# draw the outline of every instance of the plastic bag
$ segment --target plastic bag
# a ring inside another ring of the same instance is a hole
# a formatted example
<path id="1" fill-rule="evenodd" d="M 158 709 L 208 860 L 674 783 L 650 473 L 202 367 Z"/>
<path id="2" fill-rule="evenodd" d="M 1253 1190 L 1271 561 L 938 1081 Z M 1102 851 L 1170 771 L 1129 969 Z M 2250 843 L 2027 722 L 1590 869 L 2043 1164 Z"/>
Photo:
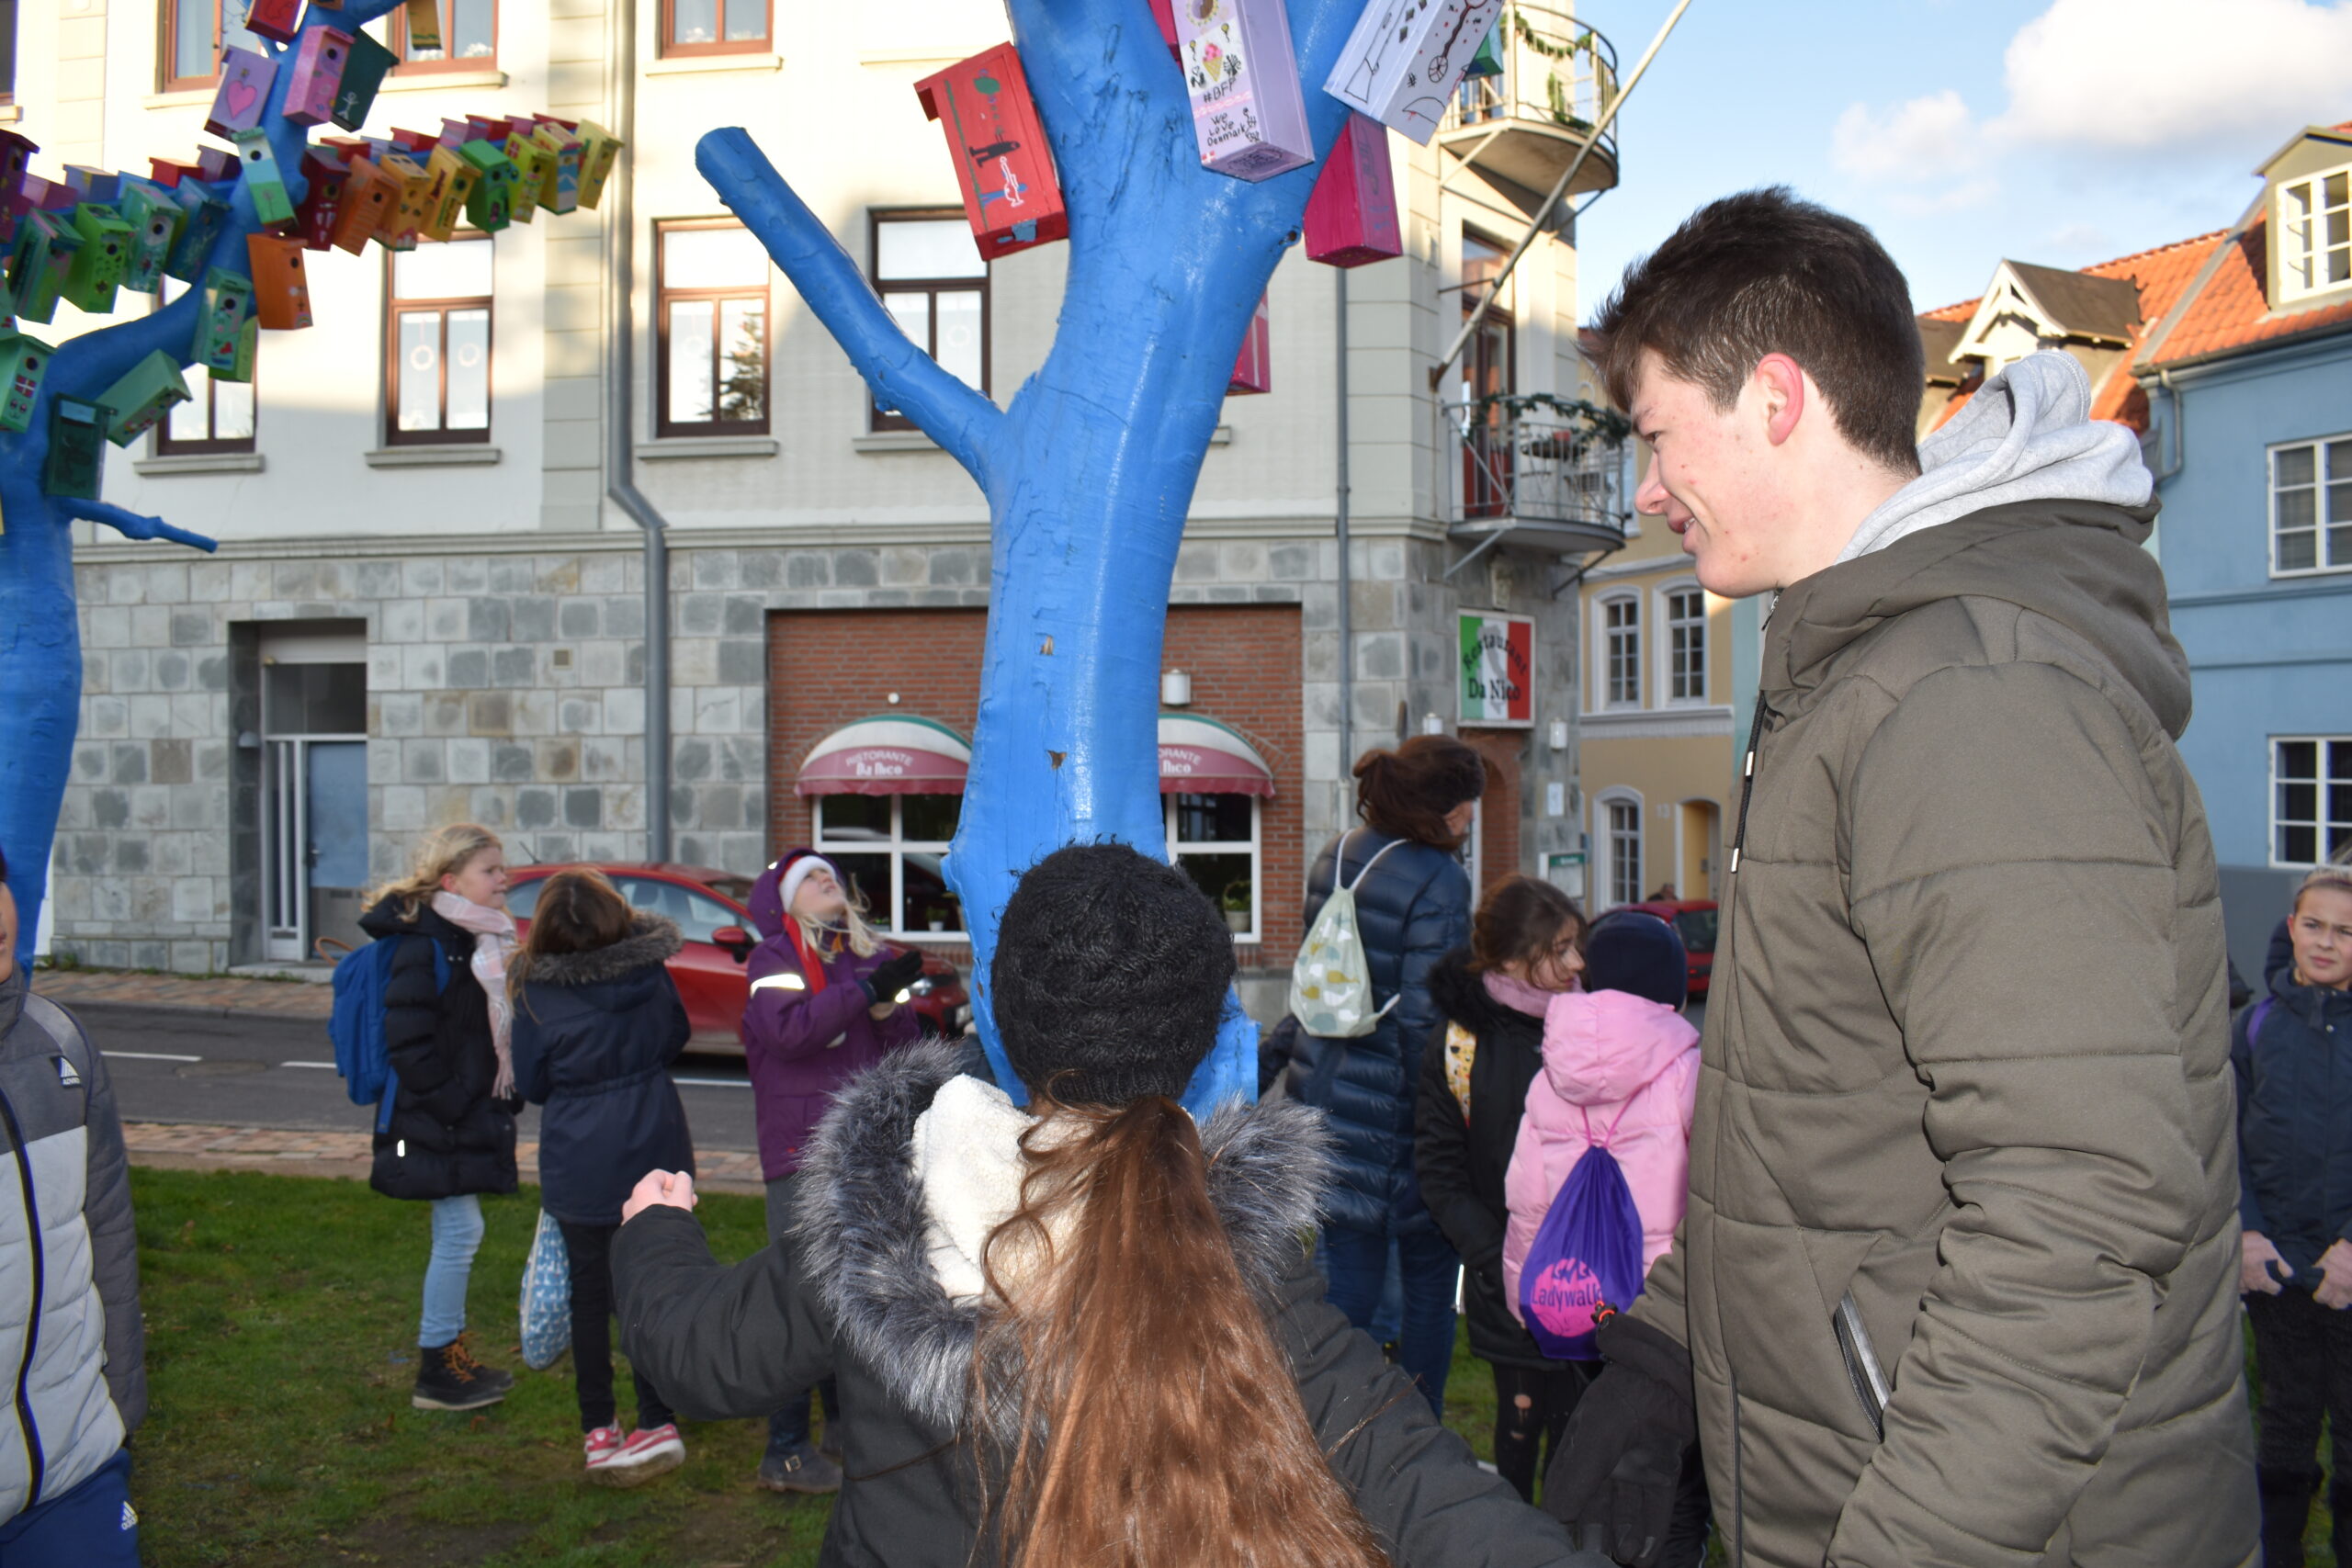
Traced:
<path id="1" fill-rule="evenodd" d="M 522 1352 L 526 1364 L 533 1370 L 547 1370 L 569 1348 L 571 1334 L 571 1302 L 567 1249 L 558 1222 L 543 1209 L 522 1277 L 519 1308 Z"/>

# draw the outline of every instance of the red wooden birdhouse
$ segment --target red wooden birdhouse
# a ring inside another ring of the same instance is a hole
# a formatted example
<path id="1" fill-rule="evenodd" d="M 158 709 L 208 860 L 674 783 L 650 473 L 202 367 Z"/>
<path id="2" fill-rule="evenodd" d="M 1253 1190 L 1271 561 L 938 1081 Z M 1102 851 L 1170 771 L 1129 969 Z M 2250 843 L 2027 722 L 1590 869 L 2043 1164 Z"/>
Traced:
<path id="1" fill-rule="evenodd" d="M 1361 113 L 1351 113 L 1325 162 L 1305 209 L 1303 226 L 1306 253 L 1311 260 L 1344 268 L 1401 255 L 1402 247 L 1385 126 Z"/>
<path id="2" fill-rule="evenodd" d="M 1229 380 L 1227 395 L 1268 393 L 1271 389 L 1271 351 L 1269 299 L 1261 294 Z"/>
<path id="3" fill-rule="evenodd" d="M 1068 237 L 1068 220 L 1050 152 L 1018 52 L 1006 42 L 918 82 L 914 88 L 928 118 L 939 121 L 946 137 L 967 216 L 981 256 L 992 258 Z"/>

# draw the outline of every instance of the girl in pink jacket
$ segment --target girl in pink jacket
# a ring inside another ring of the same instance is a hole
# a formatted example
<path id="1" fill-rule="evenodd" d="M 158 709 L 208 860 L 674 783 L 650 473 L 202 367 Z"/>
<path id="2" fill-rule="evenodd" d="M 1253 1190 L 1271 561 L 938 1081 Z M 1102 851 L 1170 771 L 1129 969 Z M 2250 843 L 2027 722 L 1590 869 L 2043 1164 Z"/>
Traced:
<path id="1" fill-rule="evenodd" d="M 1687 957 L 1674 929 L 1652 914 L 1630 910 L 1596 922 L 1587 942 L 1584 991 L 1559 995 L 1549 1003 L 1544 1028 L 1543 1070 L 1532 1083 L 1504 1187 L 1510 1214 L 1502 1258 L 1506 1303 L 1519 1315 L 1521 1273 L 1539 1227 L 1573 1168 L 1593 1140 L 1604 1140 L 1622 1168 L 1642 1224 L 1644 1270 L 1667 1250 L 1686 1206 L 1690 1136 L 1699 1069 L 1698 1032 L 1679 1012 L 1687 989 Z"/>

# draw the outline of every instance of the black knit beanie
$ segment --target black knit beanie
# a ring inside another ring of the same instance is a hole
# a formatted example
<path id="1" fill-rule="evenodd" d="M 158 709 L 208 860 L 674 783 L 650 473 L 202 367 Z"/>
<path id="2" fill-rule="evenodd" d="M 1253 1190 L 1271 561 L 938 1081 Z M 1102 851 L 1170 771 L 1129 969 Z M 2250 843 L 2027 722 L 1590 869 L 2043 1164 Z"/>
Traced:
<path id="1" fill-rule="evenodd" d="M 1033 1093 L 1074 1105 L 1120 1106 L 1151 1094 L 1180 1099 L 1212 1044 L 1227 1003 L 1236 965 L 1229 929 L 1209 899 L 1180 871 L 1121 843 L 1069 846 L 1046 856 L 1023 876 L 1003 911 L 989 975 L 989 999 L 1001 1044 L 1013 1069 Z"/>
<path id="2" fill-rule="evenodd" d="M 1688 963 L 1685 946 L 1671 924 L 1649 911 L 1629 909 L 1611 912 L 1594 923 L 1586 940 L 1583 984 L 1588 991 L 1614 990 L 1630 993 L 1677 1010 L 1686 1003 L 1688 988 Z"/>

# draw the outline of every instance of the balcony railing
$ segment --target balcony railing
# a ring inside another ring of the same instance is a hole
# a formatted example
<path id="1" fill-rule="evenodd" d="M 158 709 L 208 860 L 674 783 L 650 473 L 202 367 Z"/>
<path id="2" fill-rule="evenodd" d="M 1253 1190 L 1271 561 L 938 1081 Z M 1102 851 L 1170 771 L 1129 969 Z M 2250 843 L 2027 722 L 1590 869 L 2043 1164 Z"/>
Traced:
<path id="1" fill-rule="evenodd" d="M 1525 532 L 1524 543 L 1568 550 L 1613 549 L 1624 543 L 1622 441 L 1577 415 L 1540 407 L 1516 411 L 1501 400 L 1447 405 L 1444 412 L 1459 456 L 1459 485 L 1453 522 L 1462 533 Z"/>
<path id="2" fill-rule="evenodd" d="M 1499 73 L 1468 77 L 1456 90 L 1437 133 L 1441 143 L 1479 167 L 1540 195 L 1547 191 L 1588 139 L 1618 87 L 1615 50 L 1602 34 L 1577 21 L 1566 0 L 1514 0 L 1503 7 L 1490 58 Z M 1570 194 L 1611 188 L 1619 176 L 1614 130 L 1600 139 Z"/>

